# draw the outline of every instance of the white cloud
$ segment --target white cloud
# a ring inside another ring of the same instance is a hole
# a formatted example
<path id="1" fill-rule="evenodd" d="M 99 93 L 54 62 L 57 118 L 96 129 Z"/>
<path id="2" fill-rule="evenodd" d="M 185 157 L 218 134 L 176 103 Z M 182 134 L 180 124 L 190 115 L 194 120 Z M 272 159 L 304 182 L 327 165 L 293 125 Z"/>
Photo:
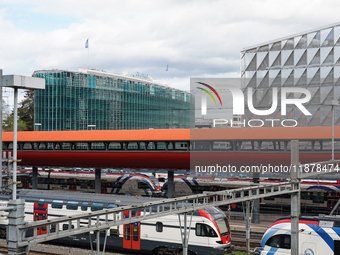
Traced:
<path id="1" fill-rule="evenodd" d="M 117 73 L 127 68 L 131 73 L 137 71 L 150 74 L 156 81 L 166 82 L 168 74 L 170 85 L 185 90 L 189 89 L 189 77 L 224 77 L 239 76 L 239 63 L 240 51 L 245 47 L 332 23 L 337 21 L 338 1 L 265 1 L 261 0 L 227 1 L 175 1 L 171 0 L 159 1 L 72 1 L 68 0 L 48 1 L 2 1 L 0 8 L 0 65 L 5 74 L 13 73 L 31 75 L 36 70 L 53 68 L 75 70 L 79 67 L 87 67 L 87 51 L 84 46 L 86 38 L 90 38 L 90 67 Z M 68 19 L 72 21 L 56 29 L 58 23 Z M 18 16 L 24 17 L 22 23 L 16 20 Z M 169 63 L 169 73 L 165 72 L 165 67 Z"/>

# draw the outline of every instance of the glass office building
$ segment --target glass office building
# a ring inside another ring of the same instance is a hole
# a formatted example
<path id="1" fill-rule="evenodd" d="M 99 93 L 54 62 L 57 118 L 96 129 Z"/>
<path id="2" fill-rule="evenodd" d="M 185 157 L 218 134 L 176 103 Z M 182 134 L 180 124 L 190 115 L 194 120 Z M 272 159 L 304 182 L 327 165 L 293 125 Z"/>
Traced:
<path id="1" fill-rule="evenodd" d="M 168 87 L 153 81 L 135 77 L 107 73 L 103 71 L 81 69 L 77 72 L 55 69 L 36 71 L 32 76 L 46 79 L 46 90 L 35 90 L 35 109 L 34 114 L 35 130 L 50 131 L 75 130 L 123 130 L 156 128 L 154 129 L 187 128 L 194 125 L 194 119 L 190 115 L 190 109 L 194 102 L 193 96 L 186 92 Z"/>
<path id="2" fill-rule="evenodd" d="M 281 110 L 279 106 L 274 113 L 269 116 L 253 116 L 248 110 L 245 114 L 245 119 L 255 118 L 258 119 L 267 119 L 271 118 L 280 119 L 286 118 L 298 120 L 298 126 L 308 126 L 331 125 L 332 121 L 332 108 L 330 105 L 332 100 L 339 100 L 340 92 L 340 23 L 334 24 L 304 32 L 246 48 L 241 53 L 241 68 L 242 86 L 245 90 L 250 87 L 253 89 L 253 98 L 255 109 L 269 109 L 272 102 L 272 88 L 277 87 L 279 91 L 283 87 L 300 87 L 307 88 L 311 93 L 312 97 L 306 107 L 312 116 L 305 116 L 297 107 L 287 106 L 287 116 L 281 116 Z M 340 126 L 340 108 L 335 106 L 335 123 Z M 288 98 L 298 98 L 303 95 L 295 94 L 288 94 Z M 280 107 L 280 100 L 278 104 Z"/>

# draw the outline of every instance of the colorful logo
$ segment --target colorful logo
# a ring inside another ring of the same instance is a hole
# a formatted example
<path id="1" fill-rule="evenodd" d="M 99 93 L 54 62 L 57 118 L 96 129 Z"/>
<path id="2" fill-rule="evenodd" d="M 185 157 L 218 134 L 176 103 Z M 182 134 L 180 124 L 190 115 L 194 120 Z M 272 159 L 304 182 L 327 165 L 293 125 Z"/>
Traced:
<path id="1" fill-rule="evenodd" d="M 222 102 L 220 97 L 216 90 L 211 86 L 205 83 L 200 82 L 196 82 L 198 83 L 205 86 L 215 93 L 215 94 L 218 98 L 220 102 L 220 103 L 222 107 Z M 217 106 L 216 100 L 215 99 L 211 92 L 206 89 L 198 87 L 197 88 L 206 92 L 213 100 L 216 106 Z"/>

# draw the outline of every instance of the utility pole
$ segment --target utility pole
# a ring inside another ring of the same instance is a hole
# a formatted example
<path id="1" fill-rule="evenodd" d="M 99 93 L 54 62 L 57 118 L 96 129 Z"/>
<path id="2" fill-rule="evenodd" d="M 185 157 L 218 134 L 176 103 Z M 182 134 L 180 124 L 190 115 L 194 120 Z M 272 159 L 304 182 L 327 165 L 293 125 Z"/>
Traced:
<path id="1" fill-rule="evenodd" d="M 300 205 L 300 192 L 296 192 L 298 193 L 292 193 L 291 196 L 291 255 L 299 255 L 299 227 Z M 291 143 L 291 175 L 292 189 L 294 185 L 296 185 L 300 186 L 300 180 L 299 157 L 299 141 L 297 140 L 292 140 Z"/>

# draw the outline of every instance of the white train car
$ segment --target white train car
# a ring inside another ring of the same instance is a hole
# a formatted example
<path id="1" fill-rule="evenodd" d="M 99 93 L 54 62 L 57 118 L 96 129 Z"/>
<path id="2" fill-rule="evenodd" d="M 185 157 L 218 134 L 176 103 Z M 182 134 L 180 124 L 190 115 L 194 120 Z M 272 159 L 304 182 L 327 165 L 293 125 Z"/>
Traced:
<path id="1" fill-rule="evenodd" d="M 102 245 L 107 234 L 106 250 L 121 250 L 136 253 L 159 254 L 182 254 L 182 243 L 178 215 L 172 215 L 144 221 L 112 227 L 109 231 L 101 231 L 100 236 Z M 222 255 L 232 252 L 234 248 L 230 242 L 230 229 L 228 220 L 224 213 L 218 208 L 213 207 L 202 210 L 194 211 L 192 218 L 192 222 L 190 230 L 189 247 L 189 255 L 199 254 L 204 255 Z M 37 203 L 32 203 L 26 202 L 25 207 L 25 220 L 29 222 L 48 219 L 64 216 L 69 216 L 106 208 L 111 208 L 116 205 L 104 205 L 100 203 L 76 202 L 64 202 L 60 200 L 56 200 L 51 204 L 47 204 L 41 200 Z M 74 235 L 53 241 L 65 245 L 77 245 L 90 247 L 90 238 L 88 233 L 84 234 Z M 2 218 L 0 216 L 0 235 L 5 238 L 5 231 L 7 223 L 5 212 Z M 45 226 L 37 230 L 38 235 L 48 233 Z M 60 225 L 60 230 L 68 230 L 69 224 Z M 57 231 L 53 225 L 50 231 L 52 232 Z M 71 229 L 76 224 L 76 220 L 71 224 Z M 124 217 L 129 217 L 128 213 L 124 213 Z M 96 240 L 96 236 L 92 236 L 92 241 Z M 181 219 L 183 225 L 183 216 L 181 215 Z M 31 233 L 26 234 L 31 236 Z"/>
<path id="2" fill-rule="evenodd" d="M 299 254 L 308 255 L 316 255 L 320 254 L 325 255 L 340 255 L 340 218 L 336 217 L 323 217 L 304 217 L 299 219 Z M 280 218 L 269 227 L 264 234 L 261 241 L 261 247 L 254 250 L 254 255 L 291 255 L 291 222 L 290 218 Z"/>

